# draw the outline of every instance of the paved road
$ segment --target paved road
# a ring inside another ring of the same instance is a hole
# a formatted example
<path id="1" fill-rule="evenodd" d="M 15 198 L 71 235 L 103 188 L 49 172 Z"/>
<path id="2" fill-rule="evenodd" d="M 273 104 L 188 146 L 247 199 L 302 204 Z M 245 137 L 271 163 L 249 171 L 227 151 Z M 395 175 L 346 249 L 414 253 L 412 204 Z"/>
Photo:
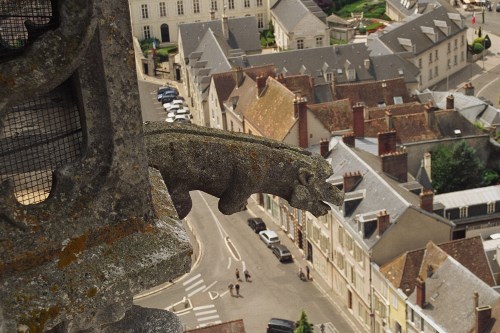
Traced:
<path id="1" fill-rule="evenodd" d="M 217 199 L 197 192 L 193 192 L 193 209 L 188 218 L 201 247 L 199 262 L 190 273 L 162 291 L 136 300 L 136 304 L 147 307 L 169 309 L 173 308 L 188 329 L 212 323 L 228 321 L 243 318 L 247 332 L 265 332 L 268 320 L 272 317 L 277 317 L 297 320 L 301 310 L 305 309 L 311 322 L 317 325 L 324 323 L 327 328 L 326 333 L 334 333 L 334 324 L 340 332 L 355 332 L 333 304 L 317 287 L 315 283 L 300 281 L 296 274 L 298 267 L 296 263 L 281 264 L 253 231 L 246 224 L 247 217 L 260 215 L 260 208 L 254 203 L 248 211 L 228 216 L 222 215 L 217 208 Z M 247 268 L 252 276 L 252 282 L 240 282 L 242 297 L 231 297 L 227 287 L 229 283 L 236 283 L 234 272 L 237 267 L 242 272 Z M 289 240 L 280 235 L 283 242 L 288 245 Z M 279 232 L 272 224 L 267 226 Z"/>

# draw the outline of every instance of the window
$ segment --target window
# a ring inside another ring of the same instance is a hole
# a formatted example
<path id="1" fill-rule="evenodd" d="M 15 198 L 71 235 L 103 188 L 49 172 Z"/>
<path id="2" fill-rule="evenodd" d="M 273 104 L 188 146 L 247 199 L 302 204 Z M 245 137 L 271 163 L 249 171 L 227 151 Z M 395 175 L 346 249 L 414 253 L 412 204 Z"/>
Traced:
<path id="1" fill-rule="evenodd" d="M 468 215 L 468 207 L 460 207 L 460 218 L 466 218 Z"/>
<path id="2" fill-rule="evenodd" d="M 326 75 L 326 81 L 331 82 L 333 81 L 334 74 L 331 72 L 327 72 Z"/>
<path id="3" fill-rule="evenodd" d="M 217 0 L 211 0 L 211 10 L 216 11 L 218 10 L 217 5 Z"/>
<path id="4" fill-rule="evenodd" d="M 454 65 L 457 65 L 458 63 L 458 56 L 456 55 L 454 55 Z"/>
<path id="5" fill-rule="evenodd" d="M 437 77 L 438 75 L 438 66 L 435 67 L 435 72 L 434 76 Z"/>
<path id="6" fill-rule="evenodd" d="M 454 49 L 456 50 L 458 47 L 458 39 L 454 39 Z"/>
<path id="7" fill-rule="evenodd" d="M 351 235 L 346 234 L 346 247 L 349 251 L 353 251 L 353 241 L 351 237 L 349 236 Z"/>
<path id="8" fill-rule="evenodd" d="M 461 37 L 461 45 L 463 46 L 465 42 L 464 41 L 465 39 L 463 34 Z"/>
<path id="9" fill-rule="evenodd" d="M 398 298 L 396 294 L 392 294 L 392 304 L 393 308 L 397 310 L 398 308 Z"/>
<path id="10" fill-rule="evenodd" d="M 257 7 L 262 7 L 263 5 L 263 1 L 261 0 L 256 0 L 256 3 Z"/>
<path id="11" fill-rule="evenodd" d="M 338 230 L 338 241 L 341 246 L 344 246 L 344 231 L 342 227 L 339 227 Z"/>
<path id="12" fill-rule="evenodd" d="M 429 80 L 432 80 L 433 76 L 432 75 L 432 68 L 430 68 L 429 71 Z"/>
<path id="13" fill-rule="evenodd" d="M 244 6 L 245 8 L 249 8 L 250 6 L 250 0 L 244 0 Z"/>
<path id="14" fill-rule="evenodd" d="M 232 10 L 235 8 L 234 4 L 234 0 L 229 0 L 228 3 L 228 7 L 231 11 Z"/>
<path id="15" fill-rule="evenodd" d="M 316 47 L 322 47 L 323 45 L 323 38 L 322 36 L 318 36 L 317 38 L 316 36 Z"/>
<path id="16" fill-rule="evenodd" d="M 147 4 L 143 4 L 142 3 L 141 8 L 142 19 L 148 19 L 149 17 L 148 6 Z"/>
<path id="17" fill-rule="evenodd" d="M 159 13 L 160 17 L 165 17 L 166 15 L 166 3 L 164 2 L 160 2 L 159 5 Z"/>
<path id="18" fill-rule="evenodd" d="M 258 29 L 263 29 L 264 27 L 264 14 L 262 13 L 258 13 L 257 16 Z"/>
<path id="19" fill-rule="evenodd" d="M 461 62 L 465 61 L 464 60 L 464 51 L 462 51 L 461 54 Z"/>
<path id="20" fill-rule="evenodd" d="M 435 52 L 435 59 L 438 60 L 438 49 L 436 49 Z"/>
<path id="21" fill-rule="evenodd" d="M 304 40 L 302 39 L 298 39 L 297 42 L 297 49 L 304 49 Z"/>
<path id="22" fill-rule="evenodd" d="M 487 205 L 487 214 L 491 214 L 495 212 L 495 202 L 488 202 Z"/>
<path id="23" fill-rule="evenodd" d="M 429 53 L 429 64 L 432 63 L 433 59 L 433 57 L 432 53 L 433 52 Z"/>
<path id="24" fill-rule="evenodd" d="M 180 15 L 184 15 L 184 11 L 183 0 L 178 0 L 177 3 L 177 14 Z"/>
<path id="25" fill-rule="evenodd" d="M 150 27 L 151 26 L 144 26 L 143 29 L 143 35 L 144 39 L 148 39 L 151 38 Z"/>
<path id="26" fill-rule="evenodd" d="M 193 11 L 195 14 L 200 13 L 200 7 L 199 0 L 193 0 Z"/>
<path id="27" fill-rule="evenodd" d="M 450 53 L 451 51 L 451 44 L 452 43 L 448 42 L 447 47 L 447 52 Z"/>
<path id="28" fill-rule="evenodd" d="M 420 68 L 421 70 L 422 66 L 422 60 L 420 57 L 418 60 L 418 68 Z"/>

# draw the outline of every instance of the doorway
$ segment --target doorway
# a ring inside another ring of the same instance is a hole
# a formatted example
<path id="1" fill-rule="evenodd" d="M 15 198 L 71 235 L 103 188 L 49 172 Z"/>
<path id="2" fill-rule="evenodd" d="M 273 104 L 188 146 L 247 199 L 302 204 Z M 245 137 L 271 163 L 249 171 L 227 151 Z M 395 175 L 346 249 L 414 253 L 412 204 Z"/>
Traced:
<path id="1" fill-rule="evenodd" d="M 162 24 L 160 28 L 161 30 L 161 41 L 162 43 L 166 42 L 170 42 L 169 29 L 169 28 L 168 24 L 164 23 L 166 24 Z"/>

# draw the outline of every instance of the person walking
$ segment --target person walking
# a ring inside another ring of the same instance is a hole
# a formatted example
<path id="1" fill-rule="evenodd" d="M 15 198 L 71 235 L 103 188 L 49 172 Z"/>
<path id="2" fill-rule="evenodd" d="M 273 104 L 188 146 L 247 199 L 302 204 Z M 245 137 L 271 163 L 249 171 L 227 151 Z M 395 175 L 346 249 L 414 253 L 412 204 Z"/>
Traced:
<path id="1" fill-rule="evenodd" d="M 231 296 L 234 296 L 233 291 L 234 286 L 231 282 L 228 286 L 228 288 L 230 292 Z"/>
<path id="2" fill-rule="evenodd" d="M 249 281 L 251 277 L 248 270 L 246 270 L 244 271 L 245 281 L 247 282 Z"/>
<path id="3" fill-rule="evenodd" d="M 306 274 L 307 280 L 310 280 L 310 270 L 309 266 L 306 265 Z"/>
<path id="4" fill-rule="evenodd" d="M 240 286 L 237 282 L 235 286 L 236 292 L 236 296 L 239 297 L 240 295 Z"/>
<path id="5" fill-rule="evenodd" d="M 235 273 L 235 274 L 237 281 L 241 281 L 240 277 L 240 273 L 238 268 L 236 268 Z"/>

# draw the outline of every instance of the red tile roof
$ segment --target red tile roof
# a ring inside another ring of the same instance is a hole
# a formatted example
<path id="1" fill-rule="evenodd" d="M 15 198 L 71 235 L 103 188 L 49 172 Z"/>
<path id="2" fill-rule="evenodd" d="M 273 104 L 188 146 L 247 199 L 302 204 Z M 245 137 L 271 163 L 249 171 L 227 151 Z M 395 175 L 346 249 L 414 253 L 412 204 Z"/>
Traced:
<path id="1" fill-rule="evenodd" d="M 185 331 L 187 333 L 246 333 L 244 326 L 243 319 L 232 321 L 200 328 Z"/>
<path id="2" fill-rule="evenodd" d="M 308 105 L 308 108 L 312 113 L 323 125 L 326 128 L 331 132 L 349 129 L 352 129 L 352 110 L 350 101 L 346 99 L 330 102 L 311 105 Z"/>

